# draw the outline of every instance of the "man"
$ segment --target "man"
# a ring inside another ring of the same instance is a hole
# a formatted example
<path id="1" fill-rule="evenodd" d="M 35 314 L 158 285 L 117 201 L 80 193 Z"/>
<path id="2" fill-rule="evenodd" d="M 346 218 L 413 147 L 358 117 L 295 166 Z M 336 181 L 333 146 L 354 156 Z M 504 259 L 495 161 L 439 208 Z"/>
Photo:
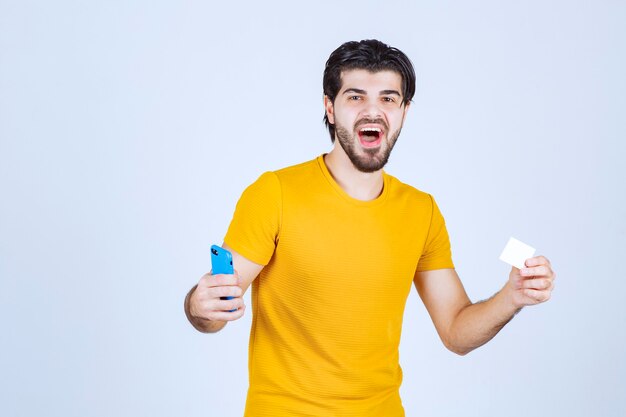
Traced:
<path id="1" fill-rule="evenodd" d="M 413 281 L 446 348 L 462 356 L 490 340 L 521 308 L 549 300 L 555 276 L 547 259 L 540 256 L 526 260 L 526 269 L 513 268 L 504 287 L 489 300 L 472 305 L 455 271 L 445 222 L 432 196 L 404 184 L 382 170 L 399 135 L 415 90 L 415 75 L 410 61 L 402 52 L 375 40 L 345 43 L 331 54 L 323 74 L 325 118 L 334 146 L 331 152 L 306 163 L 264 174 L 241 195 L 223 245 L 232 252 L 235 275 L 205 275 L 186 297 L 185 310 L 192 325 L 201 332 L 216 332 L 245 313 L 243 294 L 252 283 L 253 317 L 249 349 L 249 387 L 245 416 L 405 416 L 399 395 L 402 374 L 397 358 L 405 303 Z"/>

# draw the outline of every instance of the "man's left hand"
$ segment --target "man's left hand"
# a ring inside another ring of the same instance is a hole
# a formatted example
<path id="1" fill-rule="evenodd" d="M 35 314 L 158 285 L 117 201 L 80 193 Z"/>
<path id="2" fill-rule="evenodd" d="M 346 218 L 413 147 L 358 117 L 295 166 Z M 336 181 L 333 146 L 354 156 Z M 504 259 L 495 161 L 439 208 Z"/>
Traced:
<path id="1" fill-rule="evenodd" d="M 549 260 L 543 256 L 537 256 L 527 259 L 525 263 L 526 268 L 519 269 L 515 267 L 512 268 L 507 285 L 511 290 L 514 305 L 518 308 L 526 306 L 538 304 L 549 300 L 554 286 L 554 282 L 556 275 L 552 268 Z"/>

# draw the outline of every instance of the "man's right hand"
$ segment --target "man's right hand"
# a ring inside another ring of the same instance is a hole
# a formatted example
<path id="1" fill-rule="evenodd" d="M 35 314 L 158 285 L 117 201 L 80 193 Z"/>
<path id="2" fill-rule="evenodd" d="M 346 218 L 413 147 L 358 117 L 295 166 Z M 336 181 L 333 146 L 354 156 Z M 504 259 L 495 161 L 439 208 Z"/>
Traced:
<path id="1" fill-rule="evenodd" d="M 224 243 L 223 248 L 231 252 L 235 271 L 234 275 L 222 274 L 205 274 L 198 283 L 187 295 L 185 299 L 185 312 L 188 319 L 195 328 L 201 332 L 210 333 L 216 332 L 223 328 L 227 322 L 239 319 L 243 316 L 245 309 L 243 295 L 263 268 L 263 265 L 257 264 L 249 260 Z M 220 299 L 227 296 L 235 297 L 229 301 Z M 237 310 L 232 312 L 228 310 Z"/>
<path id="2" fill-rule="evenodd" d="M 196 329 L 203 332 L 215 332 L 223 328 L 227 321 L 231 321 L 236 320 L 242 317 L 245 311 L 245 304 L 243 298 L 244 290 L 240 287 L 241 279 L 236 270 L 233 275 L 225 274 L 219 274 L 213 275 L 209 273 L 204 275 L 187 297 L 186 310 L 189 319 Z M 231 300 L 222 299 L 222 297 L 233 297 Z"/>

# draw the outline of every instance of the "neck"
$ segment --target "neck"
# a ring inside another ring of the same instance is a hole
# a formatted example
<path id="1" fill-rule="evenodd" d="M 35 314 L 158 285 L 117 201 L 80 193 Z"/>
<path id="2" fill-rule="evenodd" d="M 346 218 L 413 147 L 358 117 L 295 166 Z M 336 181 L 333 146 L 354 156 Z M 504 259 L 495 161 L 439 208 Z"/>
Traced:
<path id="1" fill-rule="evenodd" d="M 339 186 L 352 198 L 363 201 L 368 201 L 376 199 L 382 192 L 384 183 L 383 178 L 382 169 L 371 173 L 365 173 L 358 170 L 352 163 L 347 155 L 336 140 L 333 150 L 324 157 L 325 163 L 330 173 Z"/>

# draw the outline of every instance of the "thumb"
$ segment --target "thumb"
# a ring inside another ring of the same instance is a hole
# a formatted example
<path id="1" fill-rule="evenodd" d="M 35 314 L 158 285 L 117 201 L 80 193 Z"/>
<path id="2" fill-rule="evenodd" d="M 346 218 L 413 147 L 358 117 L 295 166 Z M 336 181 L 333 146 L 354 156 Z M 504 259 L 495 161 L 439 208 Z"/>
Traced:
<path id="1" fill-rule="evenodd" d="M 523 278 L 521 275 L 520 270 L 519 268 L 513 266 L 509 275 L 509 279 L 513 285 L 515 289 L 517 289 L 521 288 L 521 282 Z"/>

